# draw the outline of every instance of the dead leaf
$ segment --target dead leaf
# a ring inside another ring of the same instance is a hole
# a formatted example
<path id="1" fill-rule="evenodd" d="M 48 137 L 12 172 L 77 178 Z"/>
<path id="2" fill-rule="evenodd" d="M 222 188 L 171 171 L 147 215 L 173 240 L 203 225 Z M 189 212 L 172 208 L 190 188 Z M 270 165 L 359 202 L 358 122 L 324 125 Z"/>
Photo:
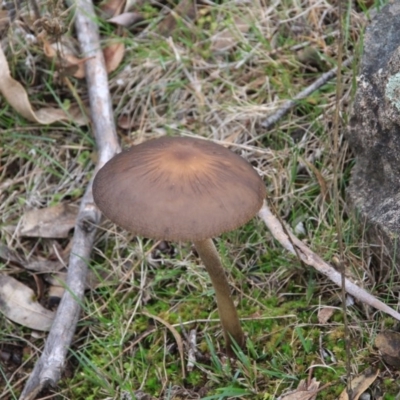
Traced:
<path id="1" fill-rule="evenodd" d="M 126 12 L 109 19 L 108 22 L 127 28 L 131 27 L 131 26 L 140 22 L 144 21 L 144 19 L 143 15 L 137 12 Z"/>
<path id="2" fill-rule="evenodd" d="M 107 73 L 110 73 L 117 69 L 123 59 L 125 50 L 125 46 L 123 42 L 119 41 L 111 44 L 106 47 L 103 51 L 106 67 Z"/>
<path id="3" fill-rule="evenodd" d="M 66 44 L 55 43 L 51 43 L 44 39 L 43 40 L 43 50 L 45 55 L 52 60 L 58 64 L 60 68 L 67 69 L 73 69 L 71 75 L 79 79 L 85 78 L 85 63 L 89 58 L 80 59 L 74 55 L 71 49 L 66 46 Z"/>
<path id="4" fill-rule="evenodd" d="M 23 215 L 22 220 L 18 234 L 20 236 L 31 237 L 54 238 L 64 238 L 68 237 L 69 232 L 75 225 L 78 212 L 78 208 L 71 205 L 62 203 L 62 204 L 47 208 L 30 210 Z"/>
<path id="5" fill-rule="evenodd" d="M 51 108 L 42 108 L 36 111 L 34 111 L 29 101 L 27 93 L 22 85 L 11 77 L 9 67 L 5 55 L 0 45 L 0 92 L 14 109 L 17 112 L 30 121 L 45 125 L 54 123 L 54 122 L 74 120 L 78 125 L 82 122 L 82 119 L 76 121 L 68 112 L 61 109 Z M 84 117 L 84 123 L 87 123 L 87 119 Z"/>
<path id="6" fill-rule="evenodd" d="M 249 24 L 245 22 L 243 18 L 239 17 L 234 17 L 234 23 L 230 27 L 225 29 L 213 36 L 211 40 L 212 41 L 211 50 L 217 52 L 224 52 L 230 49 L 236 45 L 238 41 L 238 35 L 241 33 L 246 33 L 250 28 Z"/>
<path id="7" fill-rule="evenodd" d="M 381 353 L 384 361 L 391 366 L 400 367 L 400 333 L 392 331 L 386 331 L 378 334 L 375 340 L 375 345 Z"/>
<path id="8" fill-rule="evenodd" d="M 24 326 L 37 330 L 44 331 L 49 331 L 55 316 L 55 313 L 44 308 L 35 299 L 35 294 L 31 289 L 10 276 L 0 274 L 0 311 L 9 319 Z"/>
<path id="9" fill-rule="evenodd" d="M 126 114 L 123 114 L 119 116 L 117 120 L 117 124 L 119 128 L 124 129 L 126 130 L 131 129 L 134 124 L 133 120 L 132 122 L 132 117 Z"/>
<path id="10" fill-rule="evenodd" d="M 57 261 L 45 260 L 38 260 L 34 261 L 30 261 L 23 264 L 23 267 L 28 270 L 33 271 L 40 273 L 53 273 L 58 271 L 65 267 L 64 266 L 61 262 Z"/>
<path id="11" fill-rule="evenodd" d="M 289 393 L 279 398 L 279 400 L 315 400 L 317 395 L 320 383 L 314 378 L 309 382 L 306 380 L 301 380 L 296 390 Z"/>
<path id="12" fill-rule="evenodd" d="M 9 249 L 6 245 L 0 244 L 0 260 L 1 260 L 6 263 L 10 263 L 22 268 L 23 268 L 23 259 L 16 253 Z"/>
<path id="13" fill-rule="evenodd" d="M 1 33 L 7 30 L 9 26 L 10 22 L 9 13 L 7 10 L 0 10 L 0 33 Z"/>
<path id="14" fill-rule="evenodd" d="M 335 312 L 335 308 L 333 307 L 323 307 L 319 310 L 318 315 L 318 320 L 320 324 L 326 324 L 334 313 Z"/>
<path id="15" fill-rule="evenodd" d="M 60 270 L 64 267 L 62 263 L 58 261 L 44 260 L 32 260 L 28 261 L 23 257 L 17 254 L 17 252 L 11 250 L 5 245 L 0 244 L 0 260 L 6 263 L 10 263 L 19 267 L 29 270 L 41 273 L 51 273 L 56 272 Z"/>
<path id="16" fill-rule="evenodd" d="M 106 17 L 111 18 L 118 15 L 123 11 L 125 4 L 126 0 L 107 0 L 100 5 L 100 9 L 102 10 Z"/>
<path id="17" fill-rule="evenodd" d="M 261 88 L 266 84 L 267 78 L 266 76 L 261 76 L 253 79 L 247 80 L 245 81 L 246 85 L 246 91 L 257 91 Z"/>
<path id="18" fill-rule="evenodd" d="M 363 373 L 352 379 L 351 384 L 350 383 L 352 393 L 351 394 L 351 400 L 358 400 L 363 393 L 367 390 L 376 379 L 379 373 L 379 370 L 366 369 Z M 346 389 L 340 394 L 339 400 L 350 400 Z"/>
<path id="19" fill-rule="evenodd" d="M 242 133 L 239 129 L 237 129 L 224 138 L 224 142 L 231 144 L 236 143 L 238 138 Z"/>
<path id="20" fill-rule="evenodd" d="M 43 39 L 43 49 L 46 56 L 56 62 L 65 74 L 65 71 L 69 71 L 70 74 L 76 78 L 81 79 L 85 77 L 85 63 L 89 58 L 81 59 L 74 55 L 72 50 L 65 44 L 54 43 L 52 44 Z M 103 51 L 106 65 L 107 74 L 113 72 L 120 64 L 124 57 L 125 47 L 123 42 L 120 41 L 109 44 Z"/>
<path id="21" fill-rule="evenodd" d="M 158 24 L 157 29 L 158 33 L 163 36 L 171 36 L 177 28 L 179 19 L 183 18 L 191 21 L 195 20 L 197 14 L 197 10 L 196 3 L 192 0 L 181 0 L 179 4 Z"/>

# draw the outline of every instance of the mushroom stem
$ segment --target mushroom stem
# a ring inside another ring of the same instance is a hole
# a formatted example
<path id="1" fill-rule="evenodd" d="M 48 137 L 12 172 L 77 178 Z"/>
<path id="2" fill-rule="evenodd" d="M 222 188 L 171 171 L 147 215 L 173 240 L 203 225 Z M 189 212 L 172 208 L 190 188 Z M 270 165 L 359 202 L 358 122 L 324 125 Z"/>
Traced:
<path id="1" fill-rule="evenodd" d="M 215 291 L 219 315 L 226 343 L 227 352 L 229 356 L 234 356 L 233 345 L 232 339 L 241 347 L 243 348 L 245 343 L 245 339 L 234 303 L 232 299 L 229 285 L 218 253 L 212 240 L 212 238 L 200 241 L 195 241 L 194 245 L 210 276 Z"/>

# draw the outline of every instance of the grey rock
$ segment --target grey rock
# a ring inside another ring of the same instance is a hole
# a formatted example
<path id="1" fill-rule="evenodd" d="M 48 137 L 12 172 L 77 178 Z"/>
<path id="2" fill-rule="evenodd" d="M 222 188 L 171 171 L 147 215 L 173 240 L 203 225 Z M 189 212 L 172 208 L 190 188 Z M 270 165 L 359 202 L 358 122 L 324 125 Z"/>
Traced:
<path id="1" fill-rule="evenodd" d="M 400 232 L 400 1 L 395 1 L 382 9 L 375 17 L 366 31 L 364 42 L 364 49 L 357 85 L 357 90 L 348 132 L 348 140 L 357 158 L 348 192 L 350 201 L 358 212 L 361 219 L 366 222 L 367 232 L 371 243 L 383 244 L 379 251 L 383 251 L 389 257 L 394 256 L 397 245 L 397 239 Z M 396 257 L 399 262 L 400 257 Z"/>

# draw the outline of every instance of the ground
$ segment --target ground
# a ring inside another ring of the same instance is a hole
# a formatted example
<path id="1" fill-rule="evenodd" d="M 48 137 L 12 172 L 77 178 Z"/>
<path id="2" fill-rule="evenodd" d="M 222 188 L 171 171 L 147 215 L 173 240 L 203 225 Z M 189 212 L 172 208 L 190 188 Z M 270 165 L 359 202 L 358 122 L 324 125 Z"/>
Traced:
<path id="1" fill-rule="evenodd" d="M 122 3 L 110 1 L 97 5 L 103 47 L 109 46 L 111 38 L 123 57 L 120 63 L 110 56 L 115 65 L 109 79 L 117 131 L 123 148 L 160 136 L 198 136 L 214 140 L 247 159 L 265 181 L 270 206 L 316 254 L 332 265 L 342 258 L 347 276 L 395 309 L 398 275 L 392 270 L 389 281 L 382 279 L 387 267 L 366 244 L 363 231 L 346 203 L 346 190 L 354 160 L 344 135 L 356 86 L 356 76 L 364 28 L 382 2 L 347 2 L 343 8 L 340 28 L 338 2 L 307 0 L 251 1 L 198 1 L 196 15 L 190 6 L 176 24 L 171 21 L 171 9 L 180 2 L 132 2 L 131 8 L 140 21 L 129 28 L 118 28 L 107 22 L 102 8 Z M 395 320 L 347 297 L 347 329 L 344 324 L 341 289 L 283 249 L 257 217 L 245 226 L 215 239 L 224 263 L 247 338 L 247 352 L 238 352 L 238 360 L 227 360 L 210 279 L 190 243 L 157 242 L 134 236 L 103 219 L 97 235 L 90 265 L 97 282 L 86 293 L 82 313 L 59 387 L 40 394 L 41 399 L 116 399 L 140 397 L 138 390 L 157 399 L 275 399 L 296 388 L 301 380 L 315 377 L 322 389 L 316 398 L 336 399 L 344 389 L 347 375 L 359 375 L 368 368 L 379 369 L 378 377 L 367 390 L 371 399 L 394 399 L 400 390 L 397 370 L 384 362 L 373 343 L 379 331 L 396 327 Z M 25 120 L 1 97 L 0 128 L 0 244 L 27 261 L 68 259 L 73 230 L 63 239 L 28 237 L 18 234 L 22 218 L 29 210 L 67 204 L 77 206 L 91 177 L 97 157 L 96 144 L 89 125 L 66 122 L 43 125 Z M 85 80 L 74 77 L 78 64 L 65 65 L 65 47 L 59 47 L 54 57 L 46 57 L 44 42 L 67 41 L 72 49 L 77 47 L 72 9 L 51 1 L 38 4 L 42 18 L 35 26 L 24 6 L 10 24 L 1 25 L 3 46 L 12 75 L 26 89 L 34 110 L 47 105 L 67 109 L 73 104 L 87 103 Z M 45 335 L 0 316 L 0 399 L 17 399 L 43 347 Z M 333 79 L 315 91 L 267 130 L 262 124 L 267 117 L 337 64 L 340 48 L 343 60 L 354 57 L 351 67 L 343 69 L 339 87 L 340 99 L 336 102 L 337 80 Z M 1 258 L 0 270 L 32 288 L 41 305 L 55 308 L 48 291 L 55 285 L 46 274 L 33 273 Z M 175 328 L 185 348 L 185 365 L 188 351 L 188 336 L 196 334 L 197 350 L 195 367 L 183 377 L 176 337 L 171 326 Z M 333 314 L 326 322 L 321 316 L 331 306 Z M 334 113 L 338 103 L 340 108 L 338 132 Z M 335 138 L 340 146 L 338 158 L 333 151 Z"/>

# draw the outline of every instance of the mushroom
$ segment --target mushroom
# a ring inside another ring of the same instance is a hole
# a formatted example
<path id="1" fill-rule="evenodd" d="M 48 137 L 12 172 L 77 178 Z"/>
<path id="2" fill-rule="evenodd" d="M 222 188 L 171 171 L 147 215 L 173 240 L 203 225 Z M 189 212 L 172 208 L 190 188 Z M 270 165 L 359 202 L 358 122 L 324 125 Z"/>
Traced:
<path id="1" fill-rule="evenodd" d="M 249 221 L 260 210 L 266 191 L 264 183 L 252 166 L 240 156 L 225 148 L 212 142 L 195 138 L 162 137 L 132 147 L 118 154 L 101 168 L 94 179 L 93 188 L 94 201 L 106 217 L 121 227 L 137 235 L 158 240 L 179 241 L 192 241 L 210 276 L 216 295 L 217 305 L 228 354 L 233 355 L 233 341 L 243 348 L 245 339 L 223 267 L 212 239 L 224 232 L 233 230 Z"/>

